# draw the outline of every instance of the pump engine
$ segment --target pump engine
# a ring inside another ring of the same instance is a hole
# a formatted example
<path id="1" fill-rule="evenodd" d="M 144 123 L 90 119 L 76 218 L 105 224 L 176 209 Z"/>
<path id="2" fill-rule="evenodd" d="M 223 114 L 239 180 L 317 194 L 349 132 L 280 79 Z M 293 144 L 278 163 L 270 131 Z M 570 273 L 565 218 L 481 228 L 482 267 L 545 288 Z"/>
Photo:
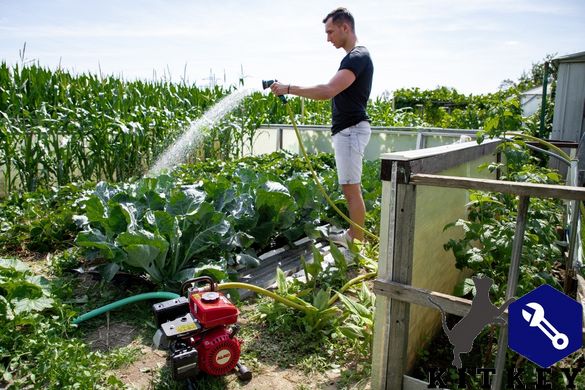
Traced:
<path id="1" fill-rule="evenodd" d="M 188 280 L 181 286 L 182 296 L 178 298 L 154 304 L 152 308 L 156 325 L 158 329 L 153 338 L 155 347 L 169 351 L 169 361 L 173 379 L 178 380 L 189 379 L 201 372 L 217 376 L 226 374 L 237 368 L 240 379 L 247 380 L 251 379 L 251 373 L 239 361 L 241 349 L 241 342 L 236 336 L 239 330 L 237 323 L 239 311 L 228 299 L 225 295 L 218 291 L 216 283 L 209 277 L 205 276 Z M 207 286 L 202 288 L 196 287 L 199 282 L 208 282 Z"/>

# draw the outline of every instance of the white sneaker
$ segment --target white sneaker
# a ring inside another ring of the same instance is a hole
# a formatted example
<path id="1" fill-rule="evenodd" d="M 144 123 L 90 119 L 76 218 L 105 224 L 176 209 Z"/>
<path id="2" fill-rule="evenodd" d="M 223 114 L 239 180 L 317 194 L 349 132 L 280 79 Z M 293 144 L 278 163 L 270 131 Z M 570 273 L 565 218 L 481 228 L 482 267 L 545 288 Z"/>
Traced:
<path id="1" fill-rule="evenodd" d="M 353 243 L 353 239 L 350 237 L 348 229 L 339 234 L 331 234 L 327 237 L 332 242 L 342 246 L 347 249 L 349 247 L 349 243 Z"/>

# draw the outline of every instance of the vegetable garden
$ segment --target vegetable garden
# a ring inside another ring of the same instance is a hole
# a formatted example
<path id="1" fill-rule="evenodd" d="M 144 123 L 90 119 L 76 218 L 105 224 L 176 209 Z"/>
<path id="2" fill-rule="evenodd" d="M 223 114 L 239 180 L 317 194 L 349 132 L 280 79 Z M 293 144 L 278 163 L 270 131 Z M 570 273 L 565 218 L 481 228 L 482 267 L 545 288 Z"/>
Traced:
<path id="1" fill-rule="evenodd" d="M 76 74 L 34 66 L 11 66 L 0 64 L 0 386 L 11 388 L 124 388 L 127 384 L 118 373 L 138 360 L 154 331 L 150 306 L 145 302 L 77 327 L 72 319 L 94 308 L 135 293 L 158 290 L 177 291 L 183 280 L 205 274 L 219 281 L 236 280 L 239 272 L 260 265 L 262 254 L 305 237 L 322 241 L 325 225 L 343 226 L 340 217 L 322 198 L 302 158 L 283 152 L 247 157 L 243 151 L 252 149 L 257 130 L 264 123 L 290 123 L 285 107 L 273 96 L 255 92 L 216 124 L 206 129 L 201 143 L 192 150 L 185 163 L 154 177 L 143 177 L 154 161 L 189 124 L 233 88 L 200 89 L 190 85 L 161 82 L 125 81 L 118 78 Z M 277 269 L 276 293 L 312 310 L 303 314 L 267 298 L 238 303 L 245 319 L 243 360 L 260 373 L 269 365 L 297 370 L 306 376 L 335 372 L 337 388 L 360 388 L 367 386 L 375 300 L 367 282 L 376 273 L 377 243 L 367 242 L 346 256 L 331 244 L 329 261 L 314 247 L 312 263 L 301 259 L 305 279 L 291 279 Z M 486 137 L 521 128 L 536 135 L 536 118 L 521 118 L 518 91 L 513 88 L 488 95 L 466 96 L 445 87 L 430 91 L 407 89 L 395 91 L 393 101 L 377 98 L 368 107 L 373 126 L 425 126 L 483 129 Z M 498 259 L 507 257 L 514 226 L 501 217 L 505 212 L 513 217 L 514 200 L 481 193 L 473 194 L 469 220 L 453 224 L 465 228 L 465 238 L 448 242 L 445 249 L 453 251 L 459 265 L 493 277 L 499 287 L 503 282 Z M 537 215 L 530 234 L 529 252 L 543 258 L 526 269 L 525 289 L 539 283 L 556 284 L 551 260 L 561 257 L 553 227 L 559 225 L 560 205 L 544 202 L 532 208 Z M 507 180 L 558 182 L 560 176 L 544 167 L 543 159 L 522 148 L 522 143 L 507 144 L 505 166 L 492 167 L 507 172 Z M 108 326 L 112 317 L 135 327 L 138 343 L 99 350 L 87 343 L 89 333 Z M 380 223 L 379 161 L 365 162 L 363 182 L 368 229 L 377 233 Z M 300 124 L 328 124 L 330 116 L 330 103 L 291 98 L 288 103 Z M 337 183 L 333 155 L 319 154 L 310 157 L 322 184 L 337 206 L 347 212 Z M 151 388 L 175 388 L 165 367 L 152 372 Z M 198 382 L 200 388 L 239 388 L 231 379 L 208 377 Z M 473 293 L 464 283 L 460 295 Z M 309 388 L 301 379 L 295 388 Z M 479 240 L 480 250 L 472 245 Z"/>

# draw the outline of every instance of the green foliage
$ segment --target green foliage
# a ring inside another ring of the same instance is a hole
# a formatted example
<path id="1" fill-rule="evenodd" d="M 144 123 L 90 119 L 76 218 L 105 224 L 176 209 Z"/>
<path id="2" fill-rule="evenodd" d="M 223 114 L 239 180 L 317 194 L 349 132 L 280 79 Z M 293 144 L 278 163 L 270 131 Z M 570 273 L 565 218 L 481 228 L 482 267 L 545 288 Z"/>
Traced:
<path id="1" fill-rule="evenodd" d="M 81 201 L 84 213 L 83 217 L 78 218 L 83 227 L 83 231 L 79 233 L 75 241 L 77 245 L 94 251 L 95 255 L 112 262 L 102 269 L 108 281 L 119 269 L 138 270 L 147 274 L 157 284 L 171 284 L 193 276 L 197 262 L 190 262 L 196 256 L 201 262 L 208 258 L 214 258 L 219 261 L 225 255 L 230 239 L 230 224 L 210 203 L 205 201 L 206 193 L 195 185 L 178 188 L 169 176 L 163 175 L 156 178 L 147 178 L 128 185 L 112 186 L 102 182 L 97 185 L 95 192 Z"/>
<path id="2" fill-rule="evenodd" d="M 456 227 L 463 229 L 464 235 L 462 239 L 450 239 L 444 249 L 453 251 L 458 269 L 468 268 L 480 275 L 484 275 L 494 280 L 493 291 L 497 299 L 504 300 L 518 208 L 518 200 L 514 195 L 471 191 L 467 220 L 459 220 L 446 226 L 445 229 Z M 547 283 L 559 287 L 558 283 L 552 275 L 552 268 L 555 261 L 561 258 L 561 253 L 556 244 L 558 239 L 557 230 L 563 225 L 560 219 L 563 212 L 562 202 L 551 199 L 532 198 L 530 202 L 523 246 L 517 295 L 521 296 L 542 284 Z M 558 184 L 560 178 L 559 173 L 533 165 L 534 159 L 527 150 L 514 143 L 506 143 L 507 159 L 506 174 L 501 177 L 505 180 L 538 183 Z M 461 293 L 474 292 L 469 287 L 469 281 L 465 281 L 466 285 L 458 287 Z M 492 169 L 502 168 L 501 164 L 491 166 Z"/>
<path id="3" fill-rule="evenodd" d="M 361 287 L 357 295 L 358 300 L 352 300 L 344 295 L 340 295 L 340 299 L 344 306 L 345 318 L 343 324 L 336 329 L 350 341 L 352 348 L 356 349 L 361 356 L 370 356 L 372 349 L 374 326 L 374 319 L 375 297 L 374 293 L 369 290 L 364 282 Z"/>
<path id="4" fill-rule="evenodd" d="M 76 227 L 73 221 L 73 215 L 80 211 L 76 201 L 84 189 L 89 188 L 91 184 L 78 184 L 72 183 L 58 188 L 53 187 L 32 192 L 14 193 L 0 203 L 0 248 L 4 251 L 12 251 L 25 249 L 42 252 L 70 247 L 77 231 Z"/>
<path id="5" fill-rule="evenodd" d="M 78 180 L 123 180 L 140 174 L 183 128 L 200 115 L 204 110 L 229 91 L 218 88 L 211 90 L 201 90 L 193 86 L 163 82 L 126 81 L 112 77 L 102 78 L 92 74 L 75 76 L 61 70 L 52 71 L 35 65 L 9 68 L 3 61 L 0 66 L 0 164 L 7 168 L 3 170 L 5 191 L 9 193 L 17 188 L 31 191 L 54 184 L 63 185 Z"/>
<path id="6" fill-rule="evenodd" d="M 529 72 L 524 71 L 517 81 L 517 86 L 518 90 L 522 91 L 526 91 L 536 87 L 543 85 L 544 73 L 545 62 L 549 62 L 556 57 L 556 53 L 554 54 L 548 54 L 541 60 L 531 64 L 531 68 Z M 549 77 L 555 79 L 556 79 L 556 71 L 552 65 L 549 69 Z"/>
<path id="7" fill-rule="evenodd" d="M 0 162 L 5 167 L 3 184 L 5 193 L 20 190 L 32 191 L 54 185 L 64 185 L 73 181 L 122 181 L 141 175 L 164 149 L 194 120 L 219 99 L 233 90 L 226 89 L 201 90 L 194 86 L 160 81 L 147 82 L 137 81 L 127 82 L 118 78 L 83 74 L 76 76 L 60 70 L 52 71 L 35 65 L 11 68 L 1 62 L 0 70 Z M 396 91 L 393 101 L 380 98 L 370 101 L 368 110 L 373 126 L 472 128 L 513 127 L 520 121 L 517 110 L 498 111 L 498 106 L 509 100 L 519 101 L 514 89 L 481 96 L 465 96 L 450 88 L 438 87 L 434 90 L 404 89 Z M 214 126 L 206 130 L 201 144 L 189 158 L 194 161 L 208 158 L 230 160 L 251 153 L 259 126 L 268 123 L 291 123 L 283 104 L 274 95 L 254 92 Z M 288 103 L 298 124 L 330 125 L 331 102 L 291 97 Z"/>
<path id="8" fill-rule="evenodd" d="M 302 257 L 302 263 L 305 279 L 287 278 L 281 270 L 277 269 L 277 293 L 300 304 L 313 306 L 316 310 L 302 315 L 276 301 L 262 302 L 258 307 L 261 319 L 267 322 L 271 328 L 293 332 L 304 332 L 312 340 L 341 343 L 338 348 L 346 353 L 350 351 L 362 359 L 368 360 L 371 353 L 375 296 L 362 282 L 356 293 L 357 279 L 348 280 L 348 275 L 353 274 L 360 269 L 359 260 L 362 256 L 358 254 L 357 248 L 351 248 L 350 252 L 342 253 L 336 246 L 330 246 L 332 259 L 326 260 L 317 248 L 313 248 L 312 261 L 308 262 Z"/>
<path id="9" fill-rule="evenodd" d="M 221 279 L 227 278 L 227 271 L 235 268 L 258 265 L 258 254 L 277 244 L 292 244 L 302 236 L 316 237 L 320 235 L 319 226 L 332 219 L 333 211 L 323 202 L 314 182 L 307 172 L 301 159 L 279 151 L 262 157 L 250 157 L 234 162 L 208 161 L 193 165 L 185 165 L 168 175 L 164 174 L 154 178 L 145 178 L 129 184 L 111 185 L 103 182 L 81 199 L 82 215 L 75 219 L 83 228 L 75 240 L 78 246 L 88 249 L 87 256 L 108 261 L 101 269 L 108 281 L 120 269 L 147 274 L 157 284 L 173 286 L 212 265 L 223 271 Z M 328 192 L 341 202 L 331 155 L 318 155 L 314 160 Z M 379 221 L 379 187 L 377 179 L 366 186 L 371 189 L 366 198 L 369 208 L 369 221 Z M 368 178 L 375 178 L 373 163 L 366 168 Z"/>
<path id="10" fill-rule="evenodd" d="M 69 323 L 75 313 L 61 303 L 52 284 L 42 277 L 34 275 L 25 264 L 17 260 L 0 258 L 0 387 L 16 388 L 54 389 L 73 388 L 92 388 L 99 389 L 124 388 L 123 383 L 107 372 L 125 362 L 128 351 L 119 350 L 106 355 L 96 352 L 91 352 L 85 344 L 71 335 L 75 330 Z"/>

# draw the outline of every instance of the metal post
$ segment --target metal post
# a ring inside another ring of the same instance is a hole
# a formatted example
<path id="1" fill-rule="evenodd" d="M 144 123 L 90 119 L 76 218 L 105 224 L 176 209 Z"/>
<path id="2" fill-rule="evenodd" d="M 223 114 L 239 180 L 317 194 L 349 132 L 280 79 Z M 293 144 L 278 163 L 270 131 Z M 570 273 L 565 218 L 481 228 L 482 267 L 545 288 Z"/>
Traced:
<path id="1" fill-rule="evenodd" d="M 565 293 L 568 293 L 573 284 L 572 279 L 574 276 L 574 266 L 580 243 L 578 232 L 579 231 L 580 209 L 580 201 L 576 200 L 571 200 L 568 202 L 567 213 L 567 217 L 569 224 L 569 230 L 570 234 L 569 239 L 569 247 L 565 267 L 566 265 L 566 270 L 564 284 L 564 289 Z M 570 161 L 570 166 L 567 173 L 567 185 L 572 186 L 578 186 L 578 161 L 574 159 Z"/>
<path id="2" fill-rule="evenodd" d="M 520 262 L 528 209 L 530 196 L 519 196 L 519 202 L 516 223 L 515 234 L 512 249 L 511 260 L 509 268 L 507 289 L 506 292 L 506 301 L 515 295 L 518 282 Z M 500 329 L 498 340 L 498 346 L 496 360 L 496 373 L 491 389 L 496 390 L 500 390 L 504 373 L 508 343 L 508 336 L 507 327 L 503 325 Z"/>
<path id="3" fill-rule="evenodd" d="M 418 149 L 416 150 L 424 148 L 425 141 L 424 139 L 424 135 L 423 133 L 419 131 L 417 134 L 416 144 L 415 148 Z"/>
<path id="4" fill-rule="evenodd" d="M 544 65 L 543 86 L 541 106 L 540 123 L 540 136 L 543 137 L 545 125 L 546 109 L 547 104 L 546 100 L 547 96 L 547 85 L 548 81 L 549 63 L 548 61 L 545 61 Z"/>
<path id="5" fill-rule="evenodd" d="M 276 150 L 278 151 L 282 150 L 283 146 L 283 129 L 284 128 L 280 127 L 276 130 Z"/>
<path id="6" fill-rule="evenodd" d="M 572 284 L 572 279 L 574 276 L 574 268 L 577 255 L 578 243 L 578 236 L 580 213 L 579 207 L 580 205 L 580 201 L 571 201 L 570 227 L 569 250 L 568 255 L 566 261 L 566 270 L 564 284 L 564 289 L 567 294 Z"/>

